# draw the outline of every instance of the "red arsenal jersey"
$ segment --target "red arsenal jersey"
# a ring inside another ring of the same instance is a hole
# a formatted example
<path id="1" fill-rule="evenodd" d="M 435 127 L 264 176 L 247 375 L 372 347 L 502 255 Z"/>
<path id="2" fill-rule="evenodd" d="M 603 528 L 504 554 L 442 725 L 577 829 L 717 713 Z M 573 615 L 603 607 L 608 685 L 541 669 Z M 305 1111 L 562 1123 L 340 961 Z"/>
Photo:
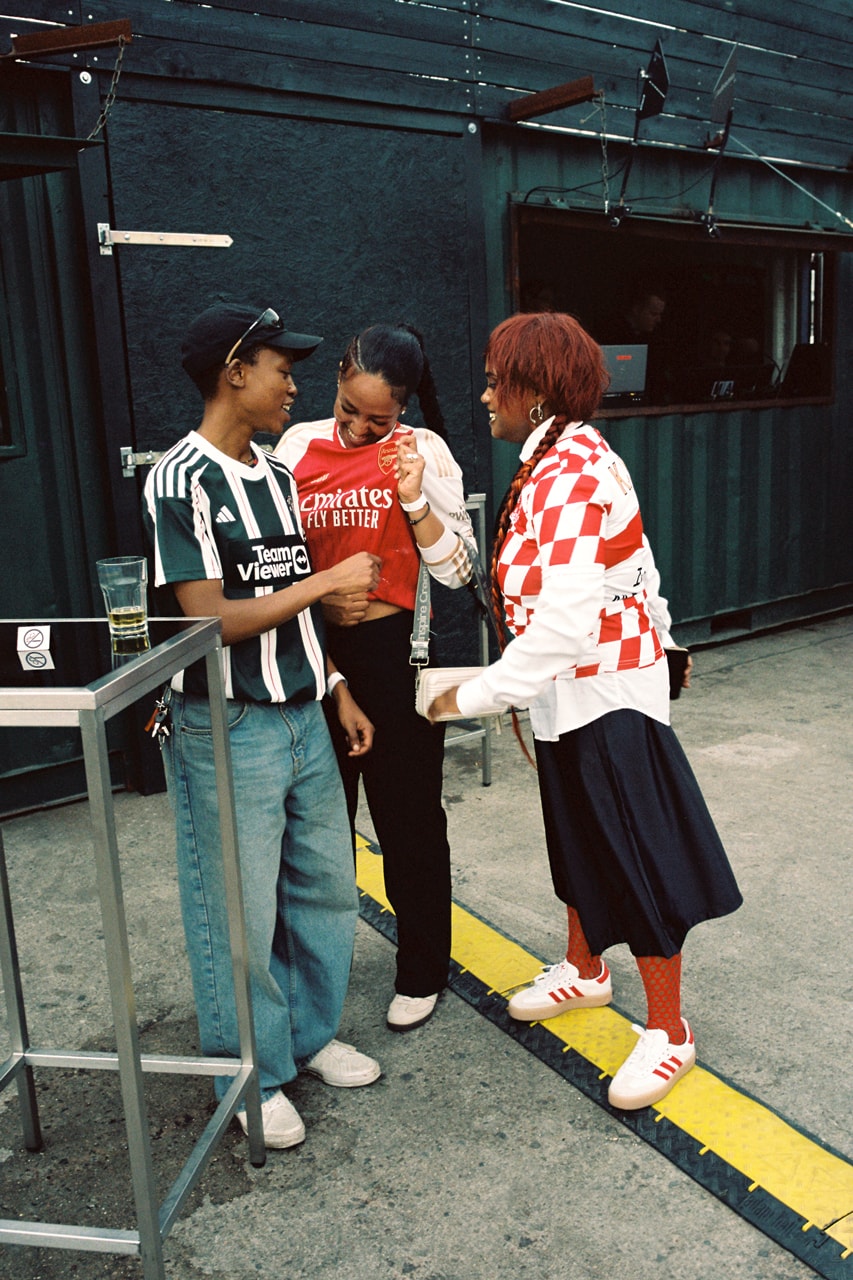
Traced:
<path id="1" fill-rule="evenodd" d="M 396 453 L 398 436 L 412 432 L 398 424 L 382 442 L 347 449 L 340 441 L 335 419 L 298 425 L 286 433 L 277 451 L 292 470 L 297 483 L 302 519 L 314 569 L 323 570 L 364 549 L 382 559 L 380 581 L 370 597 L 406 609 L 413 609 L 420 560 L 408 520 L 397 499 Z"/>

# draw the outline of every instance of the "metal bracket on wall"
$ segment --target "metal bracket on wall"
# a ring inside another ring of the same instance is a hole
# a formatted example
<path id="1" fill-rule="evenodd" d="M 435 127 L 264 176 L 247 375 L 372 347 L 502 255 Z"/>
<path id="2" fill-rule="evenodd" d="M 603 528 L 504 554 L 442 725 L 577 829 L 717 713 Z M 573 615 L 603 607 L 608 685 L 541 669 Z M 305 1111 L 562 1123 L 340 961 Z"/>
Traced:
<path id="1" fill-rule="evenodd" d="M 163 456 L 162 452 L 153 451 L 135 452 L 131 446 L 120 447 L 120 454 L 123 477 L 131 478 L 135 475 L 136 469 L 141 466 L 152 466 Z"/>
<path id="2" fill-rule="evenodd" d="M 127 478 L 133 478 L 138 467 L 147 466 L 153 466 L 163 455 L 164 451 L 149 450 L 145 451 L 134 451 L 133 446 L 123 446 L 119 448 L 123 476 Z M 256 446 L 260 449 L 269 453 L 273 452 L 274 445 L 262 443 Z M 473 495 L 471 502 L 480 499 L 482 495 Z"/>
<path id="3" fill-rule="evenodd" d="M 190 247 L 229 248 L 234 241 L 227 235 L 114 230 L 106 223 L 97 223 L 98 237 L 101 255 L 113 255 L 113 245 L 152 245 Z"/>

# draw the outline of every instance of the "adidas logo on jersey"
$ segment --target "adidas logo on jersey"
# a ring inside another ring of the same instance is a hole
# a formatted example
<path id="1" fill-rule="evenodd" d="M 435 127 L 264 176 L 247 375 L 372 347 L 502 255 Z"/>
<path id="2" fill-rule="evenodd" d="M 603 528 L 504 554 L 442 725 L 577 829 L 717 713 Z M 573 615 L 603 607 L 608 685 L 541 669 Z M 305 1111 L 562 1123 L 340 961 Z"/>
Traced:
<path id="1" fill-rule="evenodd" d="M 236 518 L 226 505 L 223 505 L 220 509 L 215 518 L 216 523 L 224 523 L 235 522 Z"/>

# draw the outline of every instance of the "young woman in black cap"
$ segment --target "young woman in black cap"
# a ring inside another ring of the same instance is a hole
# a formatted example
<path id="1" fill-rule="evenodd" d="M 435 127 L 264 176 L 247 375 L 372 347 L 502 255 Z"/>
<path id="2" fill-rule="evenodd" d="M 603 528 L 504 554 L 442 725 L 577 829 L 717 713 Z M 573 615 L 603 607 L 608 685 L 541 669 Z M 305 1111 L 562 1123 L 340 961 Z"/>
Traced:
<path id="1" fill-rule="evenodd" d="M 328 592 L 368 590 L 378 578 L 378 560 L 364 551 L 312 573 L 301 527 L 292 476 L 284 465 L 252 442 L 256 432 L 281 434 L 297 392 L 291 371 L 322 339 L 289 331 L 273 311 L 222 303 L 208 309 L 190 325 L 183 347 L 183 364 L 205 401 L 200 423 L 165 453 L 147 478 L 143 513 L 155 556 L 155 586 L 173 596 L 163 613 L 220 618 L 250 977 L 266 1146 L 281 1148 L 297 1145 L 306 1137 L 303 1122 L 280 1088 L 304 1070 L 339 1088 L 366 1085 L 378 1078 L 381 1068 L 372 1058 L 335 1039 L 349 978 L 358 908 L 345 800 L 322 706 L 329 671 L 317 604 Z M 163 747 L 167 782 L 176 817 L 178 882 L 202 1048 L 215 1057 L 239 1053 L 228 925 L 223 892 L 215 773 L 204 663 L 177 674 L 168 694 L 173 725 Z M 335 697 L 350 752 L 368 752 L 373 728 L 343 686 Z M 215 1078 L 216 1093 L 222 1098 L 231 1078 Z"/>

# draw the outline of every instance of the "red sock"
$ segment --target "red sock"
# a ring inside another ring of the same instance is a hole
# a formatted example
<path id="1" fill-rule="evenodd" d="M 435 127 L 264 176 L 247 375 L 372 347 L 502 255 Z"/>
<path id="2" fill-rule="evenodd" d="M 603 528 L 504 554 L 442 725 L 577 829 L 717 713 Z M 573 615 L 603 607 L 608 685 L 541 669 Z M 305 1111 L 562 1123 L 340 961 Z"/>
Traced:
<path id="1" fill-rule="evenodd" d="M 568 906 L 568 941 L 566 955 L 566 959 L 578 969 L 579 977 L 583 979 L 597 978 L 601 972 L 601 956 L 592 956 L 577 913 L 574 908 Z"/>
<path id="2" fill-rule="evenodd" d="M 682 1044 L 686 1038 L 681 1016 L 681 952 L 670 958 L 656 957 L 635 957 L 646 994 L 648 1011 L 647 1029 L 663 1029 L 673 1044 Z"/>

